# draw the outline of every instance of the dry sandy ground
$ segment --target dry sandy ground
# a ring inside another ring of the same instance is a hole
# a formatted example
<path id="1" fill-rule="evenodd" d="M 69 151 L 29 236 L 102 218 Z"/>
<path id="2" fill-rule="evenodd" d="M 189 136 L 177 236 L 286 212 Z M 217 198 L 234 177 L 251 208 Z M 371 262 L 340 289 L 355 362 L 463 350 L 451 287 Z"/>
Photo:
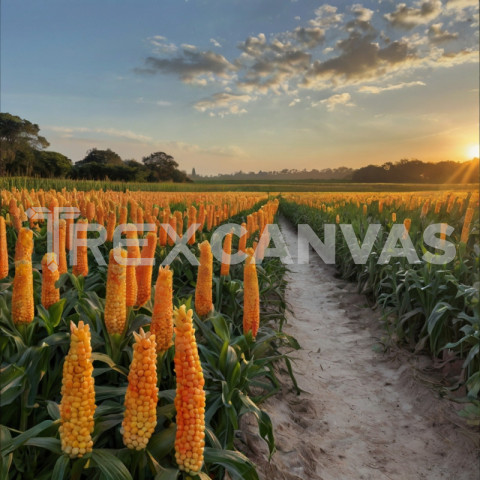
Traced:
<path id="1" fill-rule="evenodd" d="M 423 479 L 474 480 L 480 478 L 478 437 L 461 426 L 462 422 L 455 412 L 455 404 L 440 397 L 437 391 L 426 385 L 425 376 L 419 374 L 425 366 L 425 359 L 400 350 L 387 355 L 378 351 L 379 339 L 386 334 L 380 325 L 379 314 L 368 307 L 364 297 L 355 293 L 355 286 L 335 278 L 333 267 L 324 265 L 315 252 L 311 252 L 309 265 L 289 265 L 287 300 L 294 314 L 289 317 L 285 331 L 297 338 L 303 350 L 293 353 L 296 376 L 300 387 L 306 393 L 296 396 L 287 375 L 283 377 L 284 388 L 282 393 L 269 399 L 263 405 L 272 418 L 276 435 L 277 451 L 269 464 L 265 443 L 253 433 L 252 418 L 245 419 L 242 447 L 259 467 L 262 478 L 268 480 L 294 480 Z M 296 249 L 294 229 L 283 220 L 281 226 L 292 254 Z"/>

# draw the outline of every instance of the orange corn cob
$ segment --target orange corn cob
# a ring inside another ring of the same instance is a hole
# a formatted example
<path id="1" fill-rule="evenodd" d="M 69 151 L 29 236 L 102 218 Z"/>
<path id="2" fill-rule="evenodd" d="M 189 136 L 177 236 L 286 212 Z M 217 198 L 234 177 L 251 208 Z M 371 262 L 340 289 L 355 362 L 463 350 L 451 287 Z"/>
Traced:
<path id="1" fill-rule="evenodd" d="M 201 316 L 207 315 L 213 308 L 212 297 L 212 286 L 213 264 L 213 256 L 209 242 L 206 240 L 199 245 L 200 253 L 200 264 L 198 268 L 197 282 L 195 292 L 195 309 L 198 315 Z"/>
<path id="2" fill-rule="evenodd" d="M 77 249 L 76 261 L 72 268 L 72 274 L 76 276 L 83 275 L 85 278 L 88 274 L 88 251 L 86 246 L 75 245 L 72 247 Z M 76 239 L 84 241 L 87 239 L 87 230 L 79 230 L 76 234 Z M 87 225 L 88 221 L 85 219 L 79 219 L 77 224 L 83 224 Z"/>
<path id="3" fill-rule="evenodd" d="M 245 334 L 251 331 L 254 339 L 256 337 L 259 325 L 260 315 L 259 293 L 259 289 L 257 273 L 253 249 L 249 248 L 247 251 L 247 257 L 244 268 L 244 301 L 243 324 L 243 330 Z"/>
<path id="4" fill-rule="evenodd" d="M 470 227 L 473 217 L 474 213 L 474 209 L 470 207 L 469 206 L 466 210 L 464 222 L 462 229 L 461 236 L 461 242 L 467 243 L 470 232 Z"/>
<path id="5" fill-rule="evenodd" d="M 158 397 L 156 362 L 157 361 L 155 335 L 146 333 L 140 328 L 140 333 L 132 332 L 135 339 L 133 347 L 133 356 L 128 377 L 128 385 L 125 400 L 125 411 L 121 431 L 125 446 L 131 449 L 140 450 L 145 449 L 157 423 L 156 409 Z"/>
<path id="6" fill-rule="evenodd" d="M 220 275 L 223 276 L 228 276 L 230 267 L 230 260 L 232 241 L 232 233 L 230 233 L 225 236 L 223 247 L 222 256 L 221 268 Z"/>
<path id="7" fill-rule="evenodd" d="M 177 236 L 181 238 L 183 233 L 183 217 L 182 212 L 178 211 L 176 211 L 175 210 L 174 215 L 176 218 L 176 228 Z"/>
<path id="8" fill-rule="evenodd" d="M 125 328 L 126 318 L 126 265 L 123 264 L 127 257 L 127 251 L 118 247 L 111 250 L 109 256 L 109 260 L 106 289 L 106 299 L 104 317 L 107 330 L 109 334 L 121 334 Z M 116 258 L 123 260 L 119 264 Z"/>
<path id="9" fill-rule="evenodd" d="M 136 273 L 137 266 L 140 258 L 140 250 L 138 242 L 137 232 L 134 230 L 134 226 L 130 224 L 130 228 L 133 230 L 127 230 L 126 236 L 129 241 L 135 244 L 127 246 L 128 257 L 129 263 L 126 268 L 126 306 L 129 307 L 136 305 L 138 288 L 137 284 Z"/>
<path id="10" fill-rule="evenodd" d="M 192 225 L 197 223 L 197 211 L 194 206 L 189 207 L 188 216 L 188 224 L 187 229 L 191 227 Z M 195 232 L 193 232 L 188 241 L 188 245 L 194 245 L 195 243 Z"/>
<path id="11" fill-rule="evenodd" d="M 187 310 L 183 304 L 179 309 L 174 311 L 175 333 L 175 354 L 174 358 L 176 377 L 176 394 L 174 403 L 176 408 L 176 418 L 177 428 L 175 442 L 175 455 L 179 468 L 185 472 L 194 474 L 200 471 L 203 463 L 205 428 L 205 397 L 203 373 L 199 358 L 192 318 L 193 310 Z"/>
<path id="12" fill-rule="evenodd" d="M 241 252 L 245 252 L 246 248 L 246 244 L 248 235 L 248 231 L 245 231 L 247 232 L 240 236 L 239 241 L 238 251 Z M 246 223 L 242 223 L 241 226 L 242 227 L 246 230 L 247 230 L 247 227 Z"/>
<path id="13" fill-rule="evenodd" d="M 42 280 L 41 303 L 47 309 L 60 300 L 60 290 L 54 286 L 60 275 L 55 253 L 49 252 L 44 255 L 41 262 L 42 268 Z"/>
<path id="14" fill-rule="evenodd" d="M 160 267 L 158 273 L 157 281 L 155 289 L 155 298 L 150 331 L 155 335 L 157 352 L 162 352 L 168 350 L 172 344 L 173 332 L 173 273 L 167 265 L 165 268 Z"/>
<path id="15" fill-rule="evenodd" d="M 336 216 L 336 221 L 335 219 L 337 225 L 338 224 L 340 223 L 340 217 L 338 213 Z"/>
<path id="16" fill-rule="evenodd" d="M 86 215 L 87 220 L 91 223 L 95 216 L 95 206 L 94 202 L 88 202 L 87 206 Z"/>
<path id="17" fill-rule="evenodd" d="M 176 216 L 171 216 L 169 220 L 169 230 L 167 240 L 167 242 L 169 246 L 173 246 L 175 244 L 175 240 L 177 237 L 176 224 L 177 226 L 177 220 Z"/>
<path id="18" fill-rule="evenodd" d="M 162 220 L 162 224 L 159 230 L 159 245 L 164 248 L 167 244 L 167 226 L 169 223 L 169 215 L 167 210 L 164 210 Z"/>
<path id="19" fill-rule="evenodd" d="M 118 224 L 121 225 L 127 223 L 127 219 L 128 211 L 126 206 L 122 206 L 120 210 L 120 214 Z"/>
<path id="20" fill-rule="evenodd" d="M 93 372 L 93 366 L 91 358 L 91 336 L 89 326 L 80 321 L 77 328 L 71 321 L 71 329 L 70 348 L 64 362 L 61 394 L 62 398 L 60 405 L 61 426 L 59 428 L 62 451 L 72 458 L 81 457 L 87 453 L 92 451 L 93 443 L 91 436 L 94 426 L 95 398 Z"/>
<path id="21" fill-rule="evenodd" d="M 114 231 L 116 226 L 116 216 L 114 211 L 110 211 L 108 212 L 107 221 L 107 236 L 106 240 L 110 242 L 114 241 L 113 240 Z"/>
<path id="22" fill-rule="evenodd" d="M 72 218 L 68 218 L 68 216 L 65 220 L 66 224 L 66 247 L 68 251 L 72 250 L 72 239 L 74 227 L 74 219 Z M 66 213 L 72 214 L 73 207 L 68 207 L 67 206 L 68 210 Z"/>
<path id="23" fill-rule="evenodd" d="M 33 281 L 32 262 L 28 259 L 22 259 L 15 262 L 15 275 L 13 284 L 12 299 L 12 307 L 11 309 L 13 322 L 16 324 L 23 324 L 32 323 L 34 316 L 34 302 Z"/>
<path id="24" fill-rule="evenodd" d="M 392 222 L 396 222 L 396 213 L 394 212 L 392 212 Z"/>
<path id="25" fill-rule="evenodd" d="M 31 257 L 33 252 L 33 231 L 27 228 L 21 228 L 18 234 L 15 250 L 15 254 L 14 261 L 27 260 L 31 261 Z"/>
<path id="26" fill-rule="evenodd" d="M 157 239 L 155 232 L 149 232 L 146 237 L 147 243 L 141 250 L 141 260 L 150 260 L 152 263 L 151 265 L 139 265 L 137 268 L 137 284 L 138 288 L 137 297 L 137 306 L 141 306 L 148 302 L 151 298 L 151 286 L 153 265 L 153 260 L 155 256 L 155 252 Z"/>
<path id="27" fill-rule="evenodd" d="M 8 276 L 9 268 L 8 249 L 6 231 L 6 225 L 4 217 L 0 215 L 0 280 Z"/>
<path id="28" fill-rule="evenodd" d="M 59 234 L 58 241 L 58 250 L 59 248 L 58 257 L 58 271 L 60 275 L 68 271 L 66 253 L 66 229 L 67 225 L 65 219 L 59 219 L 58 236 Z"/>

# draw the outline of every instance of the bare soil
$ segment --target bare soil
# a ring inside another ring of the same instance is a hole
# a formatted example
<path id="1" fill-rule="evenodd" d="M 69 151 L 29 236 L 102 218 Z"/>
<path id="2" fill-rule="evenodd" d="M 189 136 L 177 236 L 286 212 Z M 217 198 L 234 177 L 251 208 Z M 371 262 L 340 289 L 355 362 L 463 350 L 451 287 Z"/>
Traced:
<path id="1" fill-rule="evenodd" d="M 433 374 L 432 362 L 428 357 L 416 355 L 395 347 L 385 354 L 380 342 L 385 335 L 378 312 L 368 306 L 365 297 L 356 293 L 354 285 L 336 278 L 334 268 L 324 264 L 315 252 L 311 252 L 309 265 L 289 265 L 286 299 L 291 309 L 285 330 L 299 341 L 302 349 L 291 354 L 295 359 L 293 366 L 302 394 L 296 394 L 286 373 L 282 373 L 283 391 L 262 404 L 274 422 L 277 450 L 270 462 L 265 442 L 255 434 L 255 419 L 246 417 L 244 421 L 241 447 L 258 466 L 261 478 L 267 480 L 330 480 L 389 479 L 480 480 L 479 432 L 468 428 L 457 414 L 458 404 L 441 397 L 435 385 L 439 378 Z M 296 233 L 287 221 L 281 221 L 281 228 L 292 255 L 296 258 Z"/>

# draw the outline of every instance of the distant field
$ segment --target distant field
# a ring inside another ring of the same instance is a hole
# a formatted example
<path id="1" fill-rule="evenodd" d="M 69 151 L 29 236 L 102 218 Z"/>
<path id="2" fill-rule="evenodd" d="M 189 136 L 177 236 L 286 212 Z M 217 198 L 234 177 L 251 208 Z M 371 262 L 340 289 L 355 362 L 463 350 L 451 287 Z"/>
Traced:
<path id="1" fill-rule="evenodd" d="M 289 181 L 283 180 L 274 181 L 226 182 L 199 182 L 183 184 L 173 183 L 136 183 L 58 179 L 47 179 L 23 177 L 5 177 L 0 179 L 0 188 L 9 190 L 13 187 L 30 189 L 61 190 L 65 187 L 68 191 L 75 189 L 84 191 L 93 190 L 133 191 L 200 192 L 230 191 L 286 192 L 400 192 L 423 191 L 443 191 L 447 190 L 464 191 L 478 190 L 479 184 L 430 184 L 382 183 L 362 183 L 302 180 Z"/>

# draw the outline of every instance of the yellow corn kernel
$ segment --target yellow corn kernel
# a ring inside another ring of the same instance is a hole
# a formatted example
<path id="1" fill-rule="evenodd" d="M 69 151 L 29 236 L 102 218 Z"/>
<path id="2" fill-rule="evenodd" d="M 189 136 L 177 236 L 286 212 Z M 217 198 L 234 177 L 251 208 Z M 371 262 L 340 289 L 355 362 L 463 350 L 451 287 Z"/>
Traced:
<path id="1" fill-rule="evenodd" d="M 13 322 L 16 324 L 23 324 L 32 323 L 34 316 L 34 305 L 33 282 L 32 262 L 28 259 L 22 259 L 15 262 L 15 275 L 13 284 L 12 299 L 12 307 L 11 309 Z"/>
<path id="2" fill-rule="evenodd" d="M 204 379 L 196 342 L 192 318 L 192 310 L 186 311 L 186 307 L 183 305 L 174 312 L 175 334 L 175 354 L 174 358 L 176 377 L 176 394 L 174 402 L 176 409 L 176 422 L 177 426 L 175 442 L 175 455 L 179 468 L 185 472 L 195 474 L 202 468 L 205 442 L 205 402 Z"/>
<path id="3" fill-rule="evenodd" d="M 72 268 L 72 274 L 76 276 L 83 275 L 85 278 L 88 274 L 88 251 L 86 245 L 74 245 L 78 242 L 74 242 L 73 248 L 76 248 L 76 259 L 75 263 Z M 79 230 L 76 233 L 76 238 L 83 243 L 87 241 L 87 230 Z M 84 225 L 88 225 L 88 221 L 85 219 L 79 219 L 77 224 Z"/>
<path id="4" fill-rule="evenodd" d="M 93 443 L 91 436 L 94 426 L 95 398 L 93 372 L 93 366 L 91 356 L 91 335 L 89 326 L 80 321 L 77 328 L 71 321 L 71 328 L 70 347 L 64 363 L 61 393 L 60 414 L 61 424 L 59 428 L 62 451 L 72 458 L 81 457 L 87 453 L 92 451 Z"/>
<path id="5" fill-rule="evenodd" d="M 124 443 L 129 449 L 140 450 L 145 449 L 157 423 L 156 409 L 158 397 L 156 362 L 157 361 L 155 335 L 149 332 L 145 333 L 141 328 L 139 334 L 133 333 L 135 340 L 133 347 L 133 356 L 128 377 L 128 385 L 125 400 L 125 411 L 121 431 Z"/>
<path id="6" fill-rule="evenodd" d="M 155 335 L 156 341 L 157 352 L 163 352 L 169 349 L 172 344 L 173 332 L 173 272 L 167 265 L 165 268 L 160 267 L 158 273 L 157 282 L 155 288 L 155 293 L 154 306 L 152 315 L 150 331 Z"/>
<path id="7" fill-rule="evenodd" d="M 47 309 L 60 300 L 60 290 L 54 286 L 60 275 L 55 253 L 49 252 L 44 255 L 41 262 L 42 268 L 42 281 L 41 304 Z"/>
<path id="8" fill-rule="evenodd" d="M 198 268 L 197 282 L 195 292 L 195 307 L 196 313 L 200 316 L 206 315 L 213 309 L 212 296 L 213 256 L 209 242 L 206 240 L 199 245 L 200 253 L 200 264 Z"/>
<path id="9" fill-rule="evenodd" d="M 245 334 L 251 331 L 254 339 L 256 337 L 259 326 L 260 315 L 259 288 L 254 253 L 253 249 L 250 248 L 246 250 L 247 256 L 244 268 L 244 300 L 243 323 L 243 330 Z"/>
<path id="10" fill-rule="evenodd" d="M 146 265 L 139 265 L 136 270 L 137 276 L 137 284 L 138 288 L 137 297 L 137 306 L 141 306 L 148 302 L 151 298 L 151 287 L 153 264 L 157 240 L 156 232 L 149 232 L 146 237 L 147 243 L 141 250 L 141 258 L 143 262 L 147 261 L 152 264 Z"/>
<path id="11" fill-rule="evenodd" d="M 109 260 L 106 289 L 106 299 L 104 315 L 106 328 L 109 334 L 121 334 L 125 328 L 126 318 L 126 264 L 127 252 L 119 247 L 111 250 L 109 256 Z"/>
<path id="12" fill-rule="evenodd" d="M 230 233 L 225 236 L 223 247 L 222 256 L 221 268 L 220 275 L 223 276 L 228 276 L 230 267 L 230 260 L 232 241 L 232 233 Z"/>
<path id="13" fill-rule="evenodd" d="M 9 270 L 8 247 L 7 243 L 6 228 L 6 223 L 4 217 L 0 215 L 0 280 L 8 276 Z"/>
<path id="14" fill-rule="evenodd" d="M 133 243 L 133 245 L 128 245 L 127 248 L 129 263 L 126 268 L 126 303 L 127 307 L 132 307 L 136 305 L 138 289 L 136 275 L 136 271 L 140 257 L 140 251 L 137 234 L 134 225 L 130 225 L 130 229 L 126 233 L 127 240 Z"/>

